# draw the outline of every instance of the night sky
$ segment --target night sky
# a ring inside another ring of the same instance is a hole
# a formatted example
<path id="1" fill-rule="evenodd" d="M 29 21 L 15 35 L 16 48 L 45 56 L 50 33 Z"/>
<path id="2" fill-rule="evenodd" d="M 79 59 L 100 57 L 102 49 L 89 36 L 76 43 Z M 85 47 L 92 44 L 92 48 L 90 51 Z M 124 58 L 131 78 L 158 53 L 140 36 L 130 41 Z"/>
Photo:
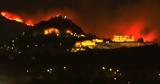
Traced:
<path id="1" fill-rule="evenodd" d="M 95 34 L 98 36 L 106 38 L 109 37 L 111 38 L 114 34 L 130 34 L 135 36 L 136 38 L 143 37 L 147 40 L 151 40 L 160 39 L 158 38 L 158 34 L 160 31 L 160 0 L 0 0 L 0 9 L 3 10 L 7 11 L 12 12 L 26 18 L 33 19 L 34 23 L 38 23 L 40 21 L 50 19 L 48 18 L 53 17 L 58 14 L 66 15 L 70 18 L 86 32 L 90 32 Z"/>

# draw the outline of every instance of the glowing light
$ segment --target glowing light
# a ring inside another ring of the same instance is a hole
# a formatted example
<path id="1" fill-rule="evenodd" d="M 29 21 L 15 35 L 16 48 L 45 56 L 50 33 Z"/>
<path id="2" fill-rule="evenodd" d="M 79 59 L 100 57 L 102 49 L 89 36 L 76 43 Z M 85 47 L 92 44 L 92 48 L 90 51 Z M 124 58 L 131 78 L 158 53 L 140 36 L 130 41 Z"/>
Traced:
<path id="1" fill-rule="evenodd" d="M 102 39 L 93 39 L 93 41 L 97 43 L 101 43 L 105 41 Z"/>
<path id="2" fill-rule="evenodd" d="M 46 29 L 44 32 L 45 35 L 48 35 L 49 33 L 48 29 L 47 31 Z"/>
<path id="3" fill-rule="evenodd" d="M 16 40 L 12 40 L 12 43 L 16 42 L 14 41 Z"/>
<path id="4" fill-rule="evenodd" d="M 67 19 L 67 16 L 64 16 L 64 19 Z"/>
<path id="5" fill-rule="evenodd" d="M 25 46 L 28 48 L 31 46 L 29 45 Z"/>
<path id="6" fill-rule="evenodd" d="M 74 34 L 73 33 L 74 37 L 79 37 L 77 38 L 86 37 L 84 34 L 79 34 L 75 33 Z"/>
<path id="7" fill-rule="evenodd" d="M 26 72 L 28 73 L 29 72 L 28 68 Z"/>
<path id="8" fill-rule="evenodd" d="M 117 80 L 117 78 L 114 78 L 114 80 Z"/>
<path id="9" fill-rule="evenodd" d="M 87 49 L 85 48 L 94 49 L 97 45 L 98 43 L 102 43 L 104 41 L 101 39 L 91 39 L 93 40 L 88 40 L 80 41 L 76 42 L 74 46 L 71 51 L 73 52 L 84 51 Z"/>
<path id="10" fill-rule="evenodd" d="M 114 72 L 115 76 L 117 73 L 118 72 Z"/>
<path id="11" fill-rule="evenodd" d="M 23 53 L 19 51 L 18 54 L 19 54 Z"/>
<path id="12" fill-rule="evenodd" d="M 59 43 L 60 46 L 62 46 L 62 43 Z"/>
<path id="13" fill-rule="evenodd" d="M 76 52 L 81 51 L 85 51 L 86 49 L 82 47 L 78 48 L 72 48 L 71 52 Z"/>
<path id="14" fill-rule="evenodd" d="M 81 42 L 76 42 L 75 45 L 75 47 L 82 47 Z"/>
<path id="15" fill-rule="evenodd" d="M 110 68 L 109 71 L 112 71 L 112 68 Z"/>
<path id="16" fill-rule="evenodd" d="M 80 37 L 85 37 L 85 35 L 84 34 L 80 34 Z"/>
<path id="17" fill-rule="evenodd" d="M 53 69 L 51 68 L 50 68 L 46 70 L 49 74 L 52 74 L 53 73 Z"/>
<path id="18" fill-rule="evenodd" d="M 45 30 L 44 31 L 44 35 L 55 34 L 57 35 L 55 36 L 59 36 L 60 35 L 60 31 L 58 29 L 54 28 L 49 28 Z"/>
<path id="19" fill-rule="evenodd" d="M 35 45 L 33 46 L 38 47 L 38 45 Z"/>
<path id="20" fill-rule="evenodd" d="M 87 47 L 93 49 L 96 45 L 96 43 L 90 40 L 87 40 L 82 42 L 82 46 Z"/>
<path id="21" fill-rule="evenodd" d="M 160 76 L 160 73 L 157 75 Z"/>
<path id="22" fill-rule="evenodd" d="M 115 35 L 113 39 L 114 42 L 134 42 L 134 36 L 130 35 L 132 36 L 124 35 Z"/>
<path id="23" fill-rule="evenodd" d="M 121 73 L 118 75 L 122 76 L 122 73 Z"/>
<path id="24" fill-rule="evenodd" d="M 65 71 L 66 69 L 68 68 L 64 66 L 65 67 L 63 67 Z"/>
<path id="25" fill-rule="evenodd" d="M 72 35 L 74 35 L 72 31 L 70 30 L 66 30 L 66 33 Z"/>
<path id="26" fill-rule="evenodd" d="M 130 84 L 132 83 L 128 81 L 128 84 Z"/>
<path id="27" fill-rule="evenodd" d="M 101 68 L 104 70 L 107 68 L 103 67 Z"/>

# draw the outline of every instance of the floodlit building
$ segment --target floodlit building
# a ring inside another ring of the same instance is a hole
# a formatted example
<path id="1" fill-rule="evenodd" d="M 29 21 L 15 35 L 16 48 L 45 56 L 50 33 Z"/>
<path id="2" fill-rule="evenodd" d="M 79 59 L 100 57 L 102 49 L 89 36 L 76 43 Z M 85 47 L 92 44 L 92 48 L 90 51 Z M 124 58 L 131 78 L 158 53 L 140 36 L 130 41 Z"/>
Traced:
<path id="1" fill-rule="evenodd" d="M 73 48 L 72 47 L 72 52 L 85 51 L 86 49 L 87 48 L 92 49 L 99 48 L 97 46 L 101 43 L 105 42 L 104 41 L 103 39 L 94 39 L 90 40 L 87 40 L 76 42 Z"/>
<path id="2" fill-rule="evenodd" d="M 115 42 L 134 42 L 135 40 L 134 41 L 134 36 L 130 35 L 131 36 L 125 35 L 115 35 L 112 41 Z"/>

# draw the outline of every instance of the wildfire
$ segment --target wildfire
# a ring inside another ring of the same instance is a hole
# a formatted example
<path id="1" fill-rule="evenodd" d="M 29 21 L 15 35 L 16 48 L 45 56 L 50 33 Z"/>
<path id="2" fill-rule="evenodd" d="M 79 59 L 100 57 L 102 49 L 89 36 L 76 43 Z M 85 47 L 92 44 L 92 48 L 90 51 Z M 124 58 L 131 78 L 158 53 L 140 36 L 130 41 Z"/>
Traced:
<path id="1" fill-rule="evenodd" d="M 25 24 L 29 26 L 34 26 L 33 22 L 30 20 L 28 20 L 28 22 L 27 20 Z"/>
<path id="2" fill-rule="evenodd" d="M 29 26 L 33 26 L 33 24 L 31 20 L 26 20 L 26 21 L 21 17 L 15 14 L 4 11 L 3 12 L 2 10 L 1 15 L 10 20 L 12 20 L 22 23 L 24 23 Z"/>

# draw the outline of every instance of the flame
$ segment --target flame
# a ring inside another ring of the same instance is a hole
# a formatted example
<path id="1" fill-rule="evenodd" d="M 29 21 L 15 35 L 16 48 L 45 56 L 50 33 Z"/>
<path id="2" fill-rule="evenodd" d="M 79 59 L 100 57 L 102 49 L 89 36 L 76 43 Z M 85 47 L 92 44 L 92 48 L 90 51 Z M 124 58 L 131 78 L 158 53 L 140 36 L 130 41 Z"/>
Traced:
<path id="1" fill-rule="evenodd" d="M 23 22 L 23 19 L 22 21 L 21 17 L 18 16 L 7 12 L 1 12 L 1 15 L 10 20 L 14 20 L 18 22 Z"/>
<path id="2" fill-rule="evenodd" d="M 156 41 L 158 33 L 157 31 L 158 27 L 156 25 L 152 24 L 151 24 L 145 19 L 137 19 L 126 22 L 127 21 L 123 21 L 123 19 L 120 19 L 120 20 L 113 22 L 109 23 L 111 24 L 105 24 L 101 26 L 105 28 L 106 29 L 102 29 L 101 33 L 97 33 L 99 34 L 100 37 L 100 35 L 104 37 L 104 38 L 107 37 L 112 39 L 112 40 L 114 39 L 114 35 L 125 35 L 130 36 L 130 35 L 134 36 L 134 41 L 138 41 L 139 38 L 143 38 L 144 42 L 152 42 Z M 104 32 L 106 35 L 103 36 Z M 104 31 L 108 31 L 107 33 Z"/>
<path id="3" fill-rule="evenodd" d="M 31 21 L 33 20 L 28 20 L 28 22 L 27 20 L 25 24 L 29 26 L 34 26 L 33 22 Z"/>
<path id="4" fill-rule="evenodd" d="M 33 26 L 33 22 L 30 20 L 25 21 L 23 18 L 15 14 L 9 12 L 3 11 L 1 13 L 2 16 L 10 20 L 16 21 L 22 23 L 23 23 L 29 26 Z"/>
<path id="5" fill-rule="evenodd" d="M 144 41 L 147 42 L 151 42 L 155 40 L 156 38 L 156 32 L 152 32 L 146 35 L 143 35 L 143 38 L 145 38 Z"/>
<path id="6" fill-rule="evenodd" d="M 134 22 L 136 23 L 132 24 L 130 28 L 126 31 L 125 30 L 125 34 L 130 35 L 128 34 L 134 35 L 135 39 L 137 40 L 142 37 L 143 38 L 145 42 L 151 42 L 155 40 L 156 38 L 156 33 L 154 29 L 156 29 L 152 27 L 154 26 L 151 26 L 152 30 L 151 32 L 150 30 L 150 32 L 146 34 L 142 33 L 143 31 L 144 29 L 145 31 L 145 23 L 141 22 Z"/>

